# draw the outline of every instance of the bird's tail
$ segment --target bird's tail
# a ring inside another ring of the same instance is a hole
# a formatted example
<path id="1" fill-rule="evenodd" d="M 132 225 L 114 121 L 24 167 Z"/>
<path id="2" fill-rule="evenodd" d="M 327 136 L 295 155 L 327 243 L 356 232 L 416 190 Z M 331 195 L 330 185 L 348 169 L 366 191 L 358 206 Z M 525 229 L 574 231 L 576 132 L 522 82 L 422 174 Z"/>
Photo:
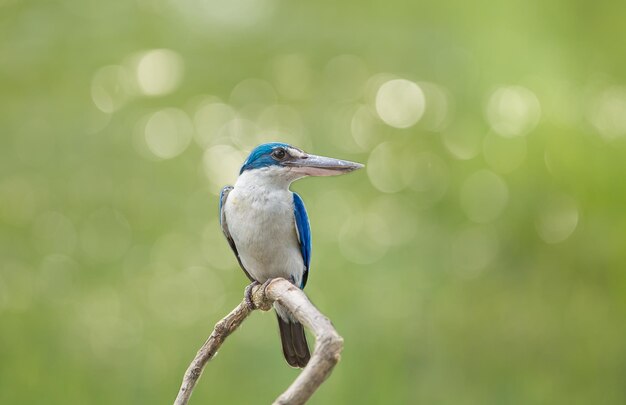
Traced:
<path id="1" fill-rule="evenodd" d="M 310 358 L 310 354 L 305 334 L 303 325 L 286 317 L 288 319 L 284 319 L 277 312 L 277 318 L 279 326 L 283 352 L 285 358 L 290 366 L 298 368 L 304 368 L 307 364 Z"/>

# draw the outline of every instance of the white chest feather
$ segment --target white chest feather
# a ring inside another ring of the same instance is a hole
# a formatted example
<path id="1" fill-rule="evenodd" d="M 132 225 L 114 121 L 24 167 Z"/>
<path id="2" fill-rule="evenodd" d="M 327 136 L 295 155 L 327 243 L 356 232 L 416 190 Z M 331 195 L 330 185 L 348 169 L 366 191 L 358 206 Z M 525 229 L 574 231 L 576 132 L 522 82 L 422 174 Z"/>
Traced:
<path id="1" fill-rule="evenodd" d="M 248 273 L 260 283 L 270 278 L 279 277 L 290 279 L 299 286 L 304 270 L 304 265 L 297 236 L 294 215 L 293 194 L 285 187 L 278 187 L 274 184 L 263 183 L 264 177 L 251 178 L 241 175 L 228 197 L 224 207 L 226 219 L 230 233 L 234 241 L 243 265 Z"/>

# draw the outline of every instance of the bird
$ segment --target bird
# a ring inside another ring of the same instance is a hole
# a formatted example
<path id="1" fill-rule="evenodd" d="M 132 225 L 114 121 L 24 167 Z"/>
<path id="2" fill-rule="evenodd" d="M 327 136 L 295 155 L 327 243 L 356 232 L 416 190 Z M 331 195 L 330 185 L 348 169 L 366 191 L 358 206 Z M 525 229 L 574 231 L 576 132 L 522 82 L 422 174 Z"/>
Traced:
<path id="1" fill-rule="evenodd" d="M 302 289 L 307 285 L 311 260 L 311 228 L 303 200 L 297 193 L 291 192 L 289 188 L 292 182 L 307 176 L 331 176 L 344 174 L 365 167 L 360 163 L 309 154 L 300 149 L 285 143 L 272 142 L 259 145 L 253 149 L 242 165 L 234 186 L 225 186 L 220 193 L 219 216 L 222 231 L 243 271 L 253 284 L 266 282 L 271 279 L 281 277 Z M 274 307 L 278 321 L 283 354 L 288 364 L 295 368 L 304 368 L 311 357 L 303 327 L 284 306 L 274 302 Z"/>

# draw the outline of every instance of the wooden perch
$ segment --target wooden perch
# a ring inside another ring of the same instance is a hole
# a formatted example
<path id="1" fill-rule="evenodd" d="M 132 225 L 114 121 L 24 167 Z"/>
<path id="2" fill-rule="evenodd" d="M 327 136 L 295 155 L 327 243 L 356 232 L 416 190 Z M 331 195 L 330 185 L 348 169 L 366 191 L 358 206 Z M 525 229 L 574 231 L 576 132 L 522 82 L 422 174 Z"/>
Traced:
<path id="1" fill-rule="evenodd" d="M 331 323 L 309 300 L 304 292 L 283 278 L 276 278 L 265 284 L 252 286 L 251 294 L 253 309 L 247 302 L 245 298 L 234 310 L 216 324 L 212 333 L 197 353 L 184 375 L 183 381 L 174 405 L 183 405 L 187 404 L 195 386 L 207 362 L 212 359 L 221 345 L 228 336 L 237 329 L 251 312 L 255 309 L 266 311 L 270 310 L 275 301 L 288 308 L 296 319 L 315 334 L 316 343 L 314 351 L 308 364 L 284 393 L 274 401 L 273 405 L 295 405 L 304 404 L 330 374 L 339 359 L 343 346 L 343 340 L 338 334 Z"/>

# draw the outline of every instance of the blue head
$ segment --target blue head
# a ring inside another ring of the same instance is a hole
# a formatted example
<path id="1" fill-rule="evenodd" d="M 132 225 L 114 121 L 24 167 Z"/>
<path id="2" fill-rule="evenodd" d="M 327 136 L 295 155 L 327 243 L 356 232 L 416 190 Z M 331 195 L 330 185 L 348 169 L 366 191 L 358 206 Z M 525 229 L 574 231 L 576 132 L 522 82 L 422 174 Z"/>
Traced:
<path id="1" fill-rule="evenodd" d="M 276 159 L 276 155 L 280 155 L 280 150 L 285 150 L 290 147 L 288 144 L 277 142 L 262 144 L 253 149 L 241 168 L 240 174 L 247 170 L 257 169 L 272 166 L 277 166 L 280 164 L 280 160 Z"/>
<path id="2" fill-rule="evenodd" d="M 276 168 L 280 172 L 288 172 L 294 174 L 294 177 L 313 176 L 327 176 L 343 174 L 363 167 L 362 164 L 341 160 L 308 154 L 299 149 L 284 143 L 274 142 L 260 145 L 253 149 L 241 168 L 240 174 L 249 171 L 266 168 Z"/>

